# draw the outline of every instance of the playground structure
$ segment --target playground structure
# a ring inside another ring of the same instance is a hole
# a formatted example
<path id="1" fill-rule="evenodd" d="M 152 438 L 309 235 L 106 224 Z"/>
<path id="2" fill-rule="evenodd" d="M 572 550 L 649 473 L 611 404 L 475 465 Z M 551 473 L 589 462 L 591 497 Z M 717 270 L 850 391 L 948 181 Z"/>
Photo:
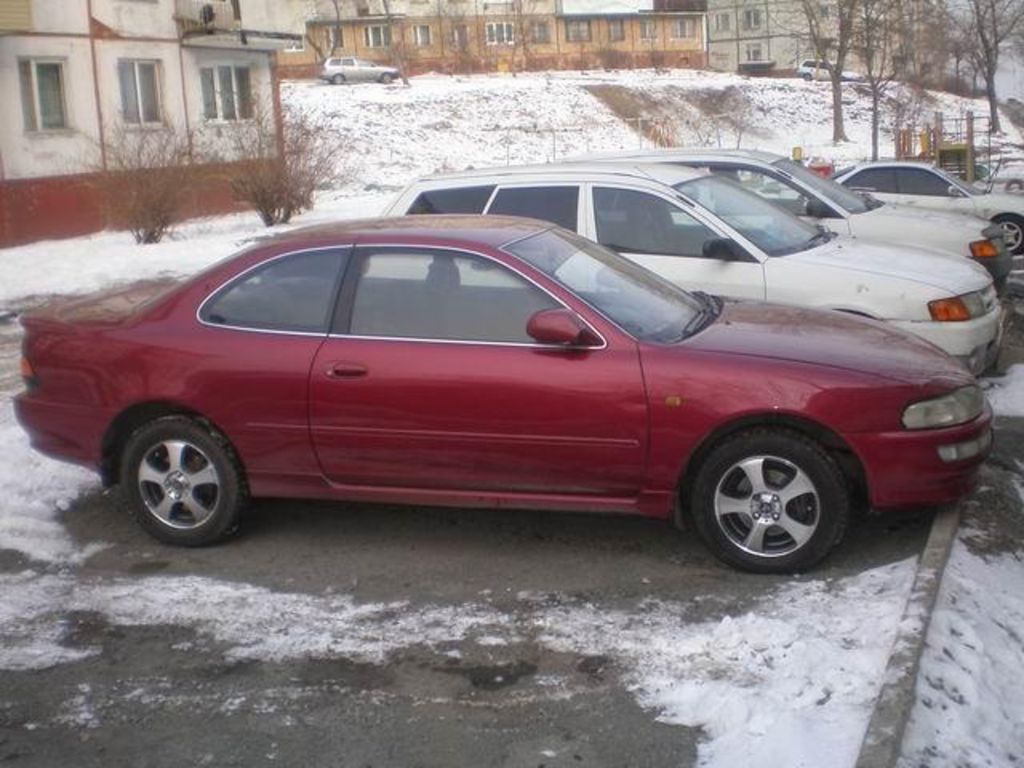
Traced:
<path id="1" fill-rule="evenodd" d="M 895 155 L 897 160 L 924 160 L 971 183 L 987 178 L 988 174 L 979 167 L 977 139 L 979 135 L 983 137 L 983 157 L 990 161 L 992 156 L 992 134 L 990 118 L 977 116 L 967 111 L 963 117 L 947 118 L 940 112 L 936 112 L 932 125 L 922 130 L 914 128 L 898 128 L 895 133 Z"/>

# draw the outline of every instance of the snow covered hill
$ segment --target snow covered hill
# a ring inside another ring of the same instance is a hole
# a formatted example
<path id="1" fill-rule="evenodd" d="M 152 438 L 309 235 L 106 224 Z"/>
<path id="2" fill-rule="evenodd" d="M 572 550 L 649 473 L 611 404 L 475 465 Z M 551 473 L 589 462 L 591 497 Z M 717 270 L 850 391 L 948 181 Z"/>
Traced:
<path id="1" fill-rule="evenodd" d="M 844 91 L 846 128 L 850 142 L 833 146 L 830 85 L 797 79 L 755 78 L 693 70 L 605 72 L 572 72 L 459 76 L 429 75 L 413 78 L 411 87 L 392 85 L 335 86 L 310 82 L 288 82 L 282 88 L 286 107 L 314 113 L 349 148 L 338 190 L 350 194 L 399 188 L 420 175 L 479 166 L 541 162 L 589 152 L 650 146 L 652 126 L 679 145 L 760 148 L 787 154 L 800 145 L 806 157 L 821 157 L 838 163 L 866 158 L 870 151 L 870 96 L 865 85 L 847 84 Z M 892 130 L 896 122 L 921 125 L 933 121 L 936 110 L 953 119 L 972 111 L 980 117 L 987 114 L 985 101 L 894 86 L 883 104 L 881 154 L 892 154 Z M 1022 136 L 1005 120 L 1006 134 L 993 143 L 998 147 L 1022 143 Z M 609 91 L 628 96 L 612 110 Z"/>

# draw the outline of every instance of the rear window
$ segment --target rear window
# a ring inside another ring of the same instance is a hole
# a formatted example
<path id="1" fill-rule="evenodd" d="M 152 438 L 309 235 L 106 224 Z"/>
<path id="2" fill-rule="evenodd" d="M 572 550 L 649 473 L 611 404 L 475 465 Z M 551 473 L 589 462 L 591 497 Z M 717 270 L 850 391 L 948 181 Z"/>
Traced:
<path id="1" fill-rule="evenodd" d="M 494 189 L 494 185 L 443 189 L 426 191 L 420 194 L 409 208 L 408 214 L 481 214 Z"/>
<path id="2" fill-rule="evenodd" d="M 578 186 L 556 186 L 552 187 L 517 187 L 500 189 L 488 210 L 489 214 L 509 215 L 530 217 L 551 222 L 571 231 L 577 231 L 579 190 Z"/>

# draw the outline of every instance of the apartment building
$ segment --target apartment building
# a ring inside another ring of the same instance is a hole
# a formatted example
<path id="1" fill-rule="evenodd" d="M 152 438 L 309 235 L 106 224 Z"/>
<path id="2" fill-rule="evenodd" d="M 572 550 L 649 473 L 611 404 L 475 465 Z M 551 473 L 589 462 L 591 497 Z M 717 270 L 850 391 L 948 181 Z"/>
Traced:
<path id="1" fill-rule="evenodd" d="M 499 71 L 581 68 L 617 68 L 654 66 L 703 68 L 706 64 L 705 0 L 512 0 L 505 2 L 474 0 L 370 0 L 336 5 L 328 0 L 313 4 L 292 0 L 300 7 L 311 8 L 305 19 L 306 35 L 302 47 L 280 52 L 278 59 L 283 75 L 311 76 L 327 56 L 350 56 L 402 66 L 408 75 L 429 71 L 448 72 Z"/>
<path id="2" fill-rule="evenodd" d="M 299 40 L 279 0 L 0 0 L 0 93 L 7 95 L 6 108 L 0 114 L 0 245 L 81 234 L 101 229 L 108 224 L 96 177 L 102 171 L 112 138 L 126 131 L 162 131 L 214 141 L 226 125 L 251 118 L 258 103 L 277 109 L 274 52 Z M 192 215 L 218 212 L 233 205 L 225 183 L 212 174 L 193 202 Z"/>
<path id="3" fill-rule="evenodd" d="M 776 71 L 790 71 L 796 68 L 802 59 L 816 57 L 809 39 L 806 14 L 802 0 L 708 0 L 708 62 L 711 69 L 752 74 Z M 824 21 L 829 18 L 830 4 L 823 1 L 819 11 Z"/>

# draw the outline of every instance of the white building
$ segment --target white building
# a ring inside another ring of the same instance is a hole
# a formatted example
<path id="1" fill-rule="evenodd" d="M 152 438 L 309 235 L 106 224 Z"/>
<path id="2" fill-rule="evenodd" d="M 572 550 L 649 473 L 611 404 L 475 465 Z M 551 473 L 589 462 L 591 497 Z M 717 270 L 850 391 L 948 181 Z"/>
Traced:
<path id="1" fill-rule="evenodd" d="M 707 16 L 708 20 L 709 68 L 724 71 L 736 71 L 750 73 L 795 69 L 802 58 L 816 58 L 808 38 L 808 26 L 802 2 L 798 0 L 708 0 Z M 828 19 L 830 4 L 824 1 L 820 6 L 822 17 Z"/>
<path id="2" fill-rule="evenodd" d="M 48 237 L 68 236 L 103 228 L 104 221 L 95 186 L 87 183 L 88 175 L 102 169 L 110 137 L 126 130 L 192 132 L 198 141 L 215 136 L 226 124 L 251 118 L 256 104 L 277 105 L 273 51 L 294 42 L 290 21 L 276 12 L 282 4 L 274 0 L 0 0 L 0 88 L 6 108 L 0 111 L 0 245 Z M 203 197 L 210 205 L 229 204 L 228 196 L 211 192 Z"/>

